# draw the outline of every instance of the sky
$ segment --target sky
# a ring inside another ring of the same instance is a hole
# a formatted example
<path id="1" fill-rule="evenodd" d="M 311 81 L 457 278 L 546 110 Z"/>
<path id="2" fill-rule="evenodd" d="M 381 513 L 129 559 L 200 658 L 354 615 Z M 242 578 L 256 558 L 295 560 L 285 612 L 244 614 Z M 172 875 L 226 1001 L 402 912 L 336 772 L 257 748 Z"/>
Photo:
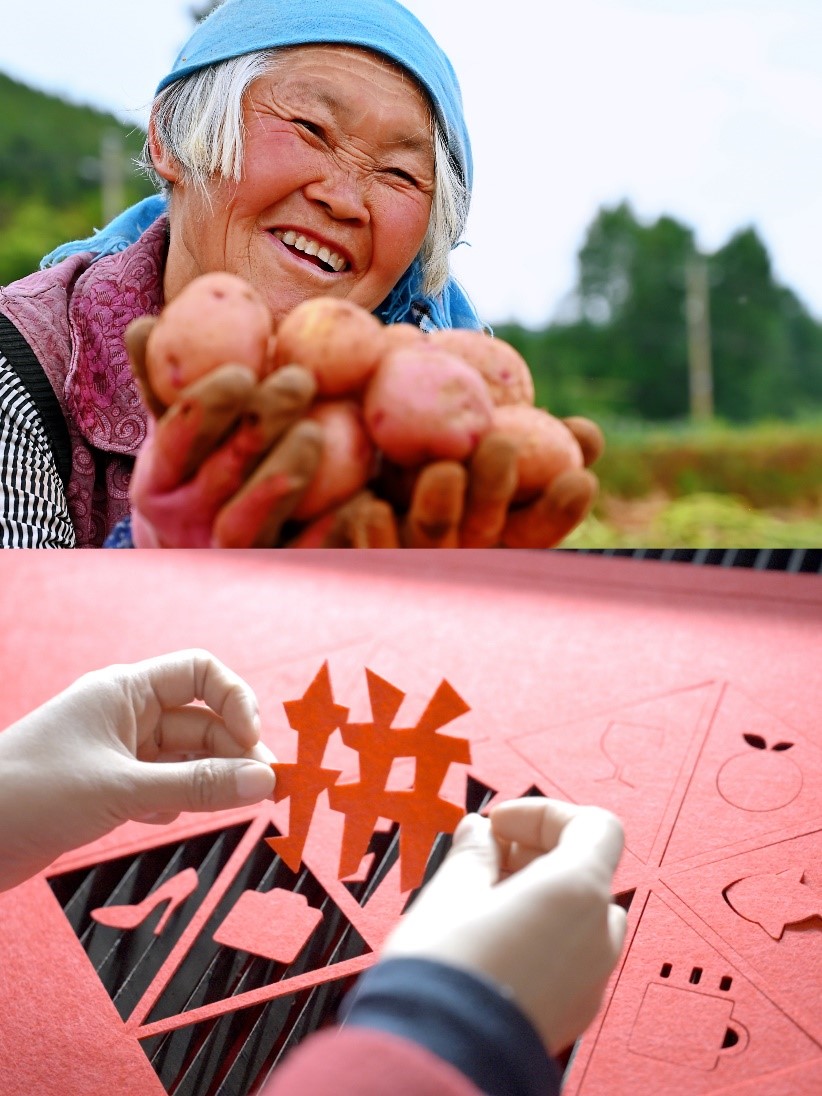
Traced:
<path id="1" fill-rule="evenodd" d="M 702 250 L 714 251 L 740 229 L 754 225 L 770 251 L 777 276 L 822 320 L 822 262 L 819 255 L 822 201 L 822 0 L 488 0 L 404 0 L 449 54 L 460 79 L 475 159 L 475 188 L 466 241 L 454 254 L 453 268 L 485 319 L 496 324 L 511 319 L 537 327 L 558 315 L 576 280 L 576 255 L 599 208 L 628 200 L 640 218 L 649 222 L 666 213 L 692 227 Z M 0 70 L 35 87 L 114 112 L 122 119 L 145 125 L 153 90 L 192 28 L 191 0 L 31 0 L 5 5 L 0 36 Z"/>

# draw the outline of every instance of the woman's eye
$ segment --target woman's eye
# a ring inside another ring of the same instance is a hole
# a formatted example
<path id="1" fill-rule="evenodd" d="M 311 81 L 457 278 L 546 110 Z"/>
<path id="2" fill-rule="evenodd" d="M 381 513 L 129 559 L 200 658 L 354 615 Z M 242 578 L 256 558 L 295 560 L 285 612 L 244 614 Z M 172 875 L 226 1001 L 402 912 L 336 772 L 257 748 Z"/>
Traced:
<path id="1" fill-rule="evenodd" d="M 397 168 L 388 169 L 387 173 L 404 181 L 412 185 L 417 186 L 418 184 L 417 179 L 407 171 Z"/>
<path id="2" fill-rule="evenodd" d="M 311 133 L 315 136 L 319 137 L 323 137 L 323 131 L 320 126 L 306 119 L 298 118 L 292 120 L 293 124 L 297 125 Z"/>

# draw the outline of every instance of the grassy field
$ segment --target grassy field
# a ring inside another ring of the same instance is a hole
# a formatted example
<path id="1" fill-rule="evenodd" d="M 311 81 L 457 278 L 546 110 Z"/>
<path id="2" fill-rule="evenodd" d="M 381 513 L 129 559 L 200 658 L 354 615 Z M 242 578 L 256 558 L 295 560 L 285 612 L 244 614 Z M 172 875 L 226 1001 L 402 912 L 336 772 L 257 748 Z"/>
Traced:
<path id="1" fill-rule="evenodd" d="M 822 419 L 800 424 L 770 423 L 741 429 L 717 424 L 701 429 L 685 426 L 667 430 L 623 424 L 606 425 L 607 451 L 596 467 L 601 483 L 601 494 L 592 514 L 564 545 L 580 548 L 822 547 Z"/>

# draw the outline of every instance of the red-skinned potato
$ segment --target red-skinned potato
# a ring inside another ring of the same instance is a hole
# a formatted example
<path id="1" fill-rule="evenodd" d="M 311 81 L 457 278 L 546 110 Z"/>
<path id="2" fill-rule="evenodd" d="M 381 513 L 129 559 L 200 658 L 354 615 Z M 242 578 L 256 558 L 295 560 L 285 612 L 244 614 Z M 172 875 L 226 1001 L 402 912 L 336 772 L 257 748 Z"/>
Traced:
<path id="1" fill-rule="evenodd" d="M 364 487 L 373 472 L 375 449 L 366 431 L 359 405 L 351 400 L 331 400 L 317 403 L 305 417 L 319 423 L 323 432 L 323 451 L 320 465 L 307 491 L 291 516 L 298 521 L 309 520 L 346 501 Z"/>
<path id="2" fill-rule="evenodd" d="M 391 352 L 385 357 L 366 389 L 364 404 L 365 420 L 369 433 L 380 450 L 393 462 L 403 467 L 414 467 L 432 460 L 465 460 L 491 427 L 493 407 L 488 389 L 476 371 L 457 357 L 426 343 Z"/>
<path id="3" fill-rule="evenodd" d="M 272 320 L 268 308 L 256 290 L 241 278 L 224 272 L 215 272 L 198 277 L 187 285 L 165 308 L 152 329 L 146 344 L 146 374 L 152 390 L 160 402 L 167 407 L 175 402 L 181 390 L 199 378 L 225 364 L 242 364 L 260 378 L 268 372 L 273 350 Z"/>
<path id="4" fill-rule="evenodd" d="M 578 442 L 565 424 L 541 408 L 511 405 L 495 408 L 493 415 L 493 430 L 512 439 L 517 445 L 517 487 L 513 502 L 525 502 L 537 497 L 560 473 L 573 469 L 582 469 L 584 465 L 582 451 Z"/>
<path id="5" fill-rule="evenodd" d="M 321 398 L 356 394 L 376 369 L 383 352 L 383 325 L 367 311 L 352 302 L 337 298 L 321 297 L 302 302 L 281 321 L 277 333 L 275 368 L 290 364 L 300 364 L 315 376 Z"/>
<path id="6" fill-rule="evenodd" d="M 427 341 L 431 337 L 420 330 L 416 325 L 409 323 L 395 323 L 383 328 L 383 356 L 393 351 L 419 345 Z"/>
<path id="7" fill-rule="evenodd" d="M 500 406 L 512 404 L 533 405 L 535 397 L 533 380 L 527 364 L 518 352 L 509 344 L 482 332 L 459 329 L 436 331 L 428 336 L 434 344 L 458 356 L 478 371 L 489 388 L 494 404 Z"/>

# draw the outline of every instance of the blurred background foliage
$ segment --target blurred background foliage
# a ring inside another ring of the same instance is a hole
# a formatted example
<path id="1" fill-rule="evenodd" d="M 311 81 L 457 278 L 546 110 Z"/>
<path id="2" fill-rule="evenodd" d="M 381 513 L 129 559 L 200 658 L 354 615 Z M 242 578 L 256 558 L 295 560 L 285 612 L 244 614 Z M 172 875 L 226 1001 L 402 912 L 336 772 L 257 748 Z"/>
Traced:
<path id="1" fill-rule="evenodd" d="M 559 416 L 584 406 L 594 413 L 665 423 L 689 417 L 689 363 L 686 316 L 688 262 L 698 256 L 707 267 L 714 410 L 718 417 L 729 422 L 753 422 L 764 417 L 794 419 L 822 409 L 822 325 L 811 316 L 793 292 L 775 282 L 768 250 L 753 228 L 743 228 L 711 256 L 698 254 L 691 229 L 667 215 L 650 224 L 640 223 L 627 203 L 597 213 L 579 253 L 577 283 L 561 310 L 565 317 L 537 332 L 514 325 L 499 325 L 495 332 L 517 347 L 531 363 L 540 400 Z"/>
<path id="2" fill-rule="evenodd" d="M 124 206 L 154 192 L 150 182 L 140 174 L 130 161 L 139 154 L 146 136 L 141 130 L 123 125 L 114 116 L 86 107 L 76 106 L 30 88 L 0 73 L 0 284 L 6 284 L 35 270 L 44 254 L 66 240 L 85 237 L 104 223 L 104 179 L 110 196 Z"/>
<path id="3" fill-rule="evenodd" d="M 496 324 L 495 332 L 520 350 L 534 373 L 538 402 L 557 415 L 586 414 L 603 424 L 609 446 L 597 469 L 603 489 L 593 515 L 568 543 L 581 547 L 805 547 L 822 545 L 822 327 L 793 292 L 776 280 L 766 245 L 753 227 L 743 227 L 712 255 L 699 253 L 692 228 L 669 215 L 644 224 L 626 202 L 596 212 L 579 251 L 576 281 L 553 321 L 536 330 L 509 323 Z M 46 95 L 0 74 L 0 285 L 37 269 L 41 256 L 65 240 L 87 236 L 118 209 L 153 192 L 151 185 L 131 163 L 142 147 L 144 133 L 107 114 Z M 695 304 L 702 317 L 702 349 L 710 364 L 711 407 L 695 408 L 693 400 L 693 302 L 688 270 L 697 259 L 706 275 L 703 299 Z M 206 2 L 192 8 L 192 17 L 202 16 L 214 4 Z"/>

